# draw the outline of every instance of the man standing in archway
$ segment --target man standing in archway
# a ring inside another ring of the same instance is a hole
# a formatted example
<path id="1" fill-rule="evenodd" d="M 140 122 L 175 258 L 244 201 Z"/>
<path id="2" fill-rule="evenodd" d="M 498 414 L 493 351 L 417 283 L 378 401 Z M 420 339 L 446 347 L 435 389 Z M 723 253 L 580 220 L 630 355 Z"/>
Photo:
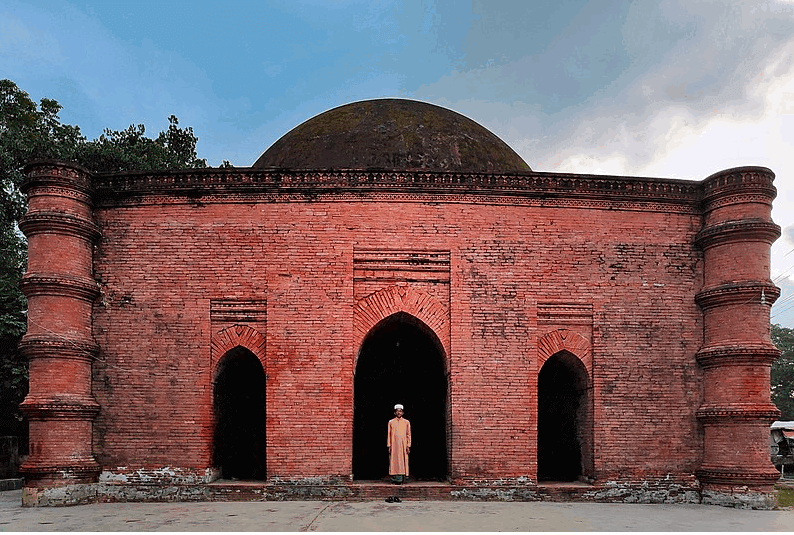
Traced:
<path id="1" fill-rule="evenodd" d="M 394 407 L 395 418 L 391 419 L 388 424 L 387 446 L 389 451 L 389 473 L 392 478 L 392 482 L 396 484 L 402 484 L 406 479 L 409 473 L 408 464 L 408 456 L 410 452 L 411 442 L 411 429 L 409 420 L 403 418 L 404 408 L 402 404 L 396 404 Z"/>

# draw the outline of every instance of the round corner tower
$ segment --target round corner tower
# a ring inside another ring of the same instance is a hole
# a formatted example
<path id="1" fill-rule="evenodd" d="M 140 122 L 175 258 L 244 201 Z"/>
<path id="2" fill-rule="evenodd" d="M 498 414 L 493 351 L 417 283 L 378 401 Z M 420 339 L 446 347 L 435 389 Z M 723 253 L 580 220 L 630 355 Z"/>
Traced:
<path id="1" fill-rule="evenodd" d="M 18 223 L 28 240 L 28 267 L 21 284 L 28 301 L 28 329 L 20 344 L 20 350 L 29 360 L 30 389 L 21 407 L 30 424 L 30 456 L 21 468 L 26 480 L 23 503 L 34 504 L 40 488 L 96 481 L 99 471 L 92 449 L 92 422 L 99 409 L 91 390 L 92 361 L 98 355 L 98 347 L 92 336 L 92 304 L 100 292 L 92 274 L 93 245 L 100 235 L 92 215 L 91 180 L 89 172 L 79 166 L 57 162 L 37 162 L 26 166 L 26 179 L 22 187 L 28 198 L 28 212 Z"/>
<path id="2" fill-rule="evenodd" d="M 776 191 L 773 185 L 774 172 L 762 167 L 744 167 L 722 171 L 707 178 L 703 183 L 704 226 L 695 240 L 704 253 L 704 286 L 695 298 L 704 315 L 704 344 L 697 354 L 697 360 L 703 369 L 704 385 L 703 402 L 696 413 L 704 431 L 703 460 L 697 475 L 701 483 L 703 503 L 757 507 L 767 507 L 775 501 L 774 483 L 780 476 L 771 464 L 768 447 L 769 425 L 780 413 L 770 399 L 770 366 L 780 354 L 770 340 L 770 307 L 781 292 L 770 279 L 770 247 L 780 234 L 780 227 L 771 221 L 771 210 Z"/>

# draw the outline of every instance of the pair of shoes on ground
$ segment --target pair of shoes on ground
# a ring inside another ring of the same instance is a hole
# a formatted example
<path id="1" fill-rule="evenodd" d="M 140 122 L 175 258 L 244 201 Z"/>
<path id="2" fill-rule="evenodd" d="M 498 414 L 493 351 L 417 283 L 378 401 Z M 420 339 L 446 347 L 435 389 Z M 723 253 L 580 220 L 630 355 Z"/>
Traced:
<path id="1" fill-rule="evenodd" d="M 388 503 L 401 503 L 402 501 L 399 497 L 395 496 L 387 497 L 385 501 Z"/>

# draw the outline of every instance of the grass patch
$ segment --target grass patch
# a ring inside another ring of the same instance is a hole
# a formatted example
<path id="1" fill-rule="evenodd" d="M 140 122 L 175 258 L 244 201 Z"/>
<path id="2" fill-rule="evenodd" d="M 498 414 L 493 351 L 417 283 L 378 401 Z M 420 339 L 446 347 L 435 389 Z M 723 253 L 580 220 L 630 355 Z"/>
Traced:
<path id="1" fill-rule="evenodd" d="M 794 507 L 794 489 L 779 489 L 778 494 L 778 507 Z"/>

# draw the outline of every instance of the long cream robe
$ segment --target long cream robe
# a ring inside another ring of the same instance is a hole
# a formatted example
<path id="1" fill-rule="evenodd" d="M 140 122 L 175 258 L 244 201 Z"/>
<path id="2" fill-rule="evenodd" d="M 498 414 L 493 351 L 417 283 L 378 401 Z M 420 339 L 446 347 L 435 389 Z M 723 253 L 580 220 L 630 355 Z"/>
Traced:
<path id="1" fill-rule="evenodd" d="M 408 450 L 411 446 L 411 433 L 410 422 L 404 418 L 392 418 L 388 424 L 388 428 L 387 445 L 390 449 L 389 475 L 409 475 L 408 460 Z"/>

